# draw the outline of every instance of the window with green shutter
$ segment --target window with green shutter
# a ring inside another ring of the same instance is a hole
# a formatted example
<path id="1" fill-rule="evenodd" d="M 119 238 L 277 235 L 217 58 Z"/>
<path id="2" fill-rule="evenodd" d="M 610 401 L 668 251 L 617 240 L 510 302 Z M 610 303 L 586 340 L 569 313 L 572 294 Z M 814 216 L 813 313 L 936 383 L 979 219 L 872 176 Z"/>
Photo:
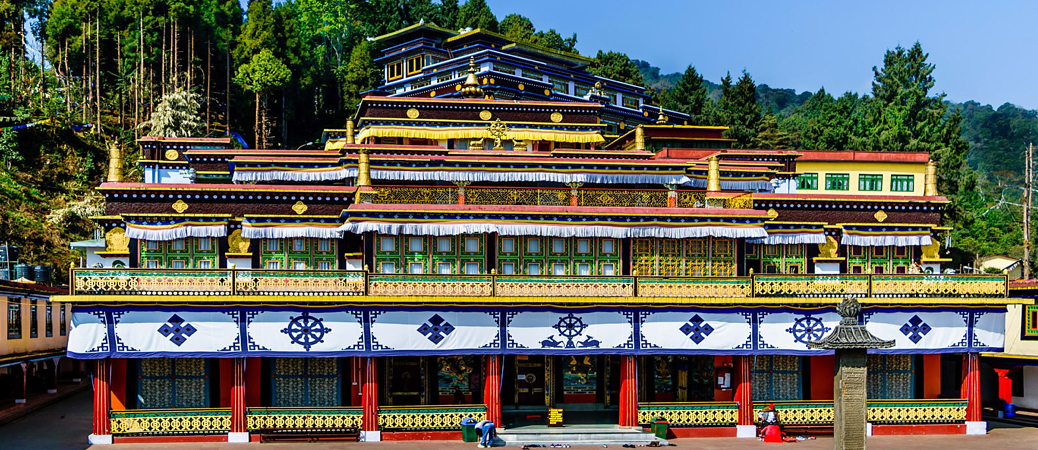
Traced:
<path id="1" fill-rule="evenodd" d="M 861 174 L 859 177 L 859 191 L 881 191 L 883 183 L 883 175 L 879 174 Z"/>
<path id="2" fill-rule="evenodd" d="M 833 190 L 844 191 L 849 190 L 849 174 L 826 174 L 825 181 L 825 190 Z"/>
<path id="3" fill-rule="evenodd" d="M 914 192 L 914 175 L 891 175 L 890 190 L 893 192 Z"/>
<path id="4" fill-rule="evenodd" d="M 818 173 L 806 173 L 798 176 L 797 190 L 818 190 Z"/>

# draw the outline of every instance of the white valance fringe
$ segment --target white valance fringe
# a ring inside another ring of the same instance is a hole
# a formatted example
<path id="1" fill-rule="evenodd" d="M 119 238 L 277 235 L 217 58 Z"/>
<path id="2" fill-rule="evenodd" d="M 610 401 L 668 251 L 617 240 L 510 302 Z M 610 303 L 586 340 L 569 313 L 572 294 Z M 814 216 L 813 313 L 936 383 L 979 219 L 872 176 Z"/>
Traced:
<path id="1" fill-rule="evenodd" d="M 126 229 L 126 236 L 132 239 L 140 239 L 152 241 L 168 241 L 190 237 L 223 237 L 227 235 L 226 228 L 226 224 L 222 224 L 209 226 L 183 226 L 175 228 L 156 230 L 157 229 L 138 228 L 131 224 L 127 224 Z"/>
<path id="2" fill-rule="evenodd" d="M 770 233 L 766 238 L 760 239 L 749 240 L 749 242 L 754 243 L 772 245 L 785 245 L 808 244 L 824 244 L 826 239 L 823 233 L 801 233 L 797 234 L 772 235 Z"/>
<path id="3" fill-rule="evenodd" d="M 392 181 L 440 181 L 497 182 L 536 182 L 543 181 L 547 182 L 570 183 L 574 182 L 596 184 L 673 184 L 682 185 L 689 182 L 689 178 L 683 175 L 623 174 L 604 174 L 564 173 L 548 171 L 524 172 L 455 171 L 420 171 L 372 169 L 371 174 L 372 179 Z"/>
<path id="4" fill-rule="evenodd" d="M 298 182 L 312 182 L 337 181 L 356 176 L 356 168 L 353 169 L 342 169 L 316 172 L 308 171 L 287 171 L 283 170 L 273 171 L 241 171 L 235 170 L 232 176 L 233 183 L 256 182 L 283 181 Z"/>
<path id="5" fill-rule="evenodd" d="M 841 240 L 841 245 L 861 246 L 865 247 L 870 246 L 896 246 L 900 247 L 913 246 L 927 246 L 932 244 L 932 238 L 928 235 L 907 236 L 899 235 L 875 236 L 862 236 L 843 234 Z"/>
<path id="6" fill-rule="evenodd" d="M 663 238 L 688 238 L 711 237 L 734 238 L 765 238 L 767 234 L 763 227 L 686 226 L 673 228 L 656 226 L 642 227 L 582 226 L 533 225 L 519 224 L 510 225 L 485 223 L 434 224 L 356 223 L 347 222 L 338 230 L 356 234 L 368 232 L 396 235 L 417 235 L 452 236 L 460 234 L 495 233 L 502 235 L 521 235 L 559 237 L 587 237 L 640 238 L 650 237 Z"/>
<path id="7" fill-rule="evenodd" d="M 760 180 L 741 181 L 725 180 L 720 180 L 720 186 L 722 190 L 736 190 L 757 191 L 772 192 L 774 188 L 770 181 Z M 693 178 L 688 185 L 698 188 L 707 188 L 707 179 Z"/>
<path id="8" fill-rule="evenodd" d="M 282 226 L 252 227 L 245 224 L 242 228 L 242 237 L 250 239 L 270 239 L 303 237 L 308 238 L 336 239 L 342 237 L 342 232 L 333 227 L 310 227 L 302 226 L 298 227 L 290 226 Z"/>

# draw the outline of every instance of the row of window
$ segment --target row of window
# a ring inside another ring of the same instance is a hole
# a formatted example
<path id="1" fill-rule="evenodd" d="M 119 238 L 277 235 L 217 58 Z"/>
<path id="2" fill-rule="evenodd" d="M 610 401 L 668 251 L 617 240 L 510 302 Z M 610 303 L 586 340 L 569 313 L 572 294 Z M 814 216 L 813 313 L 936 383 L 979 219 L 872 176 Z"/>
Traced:
<path id="1" fill-rule="evenodd" d="M 829 173 L 825 175 L 824 190 L 845 191 L 850 190 L 850 174 Z M 859 174 L 858 179 L 858 191 L 883 191 L 884 175 L 880 174 Z M 890 192 L 914 192 L 914 175 L 890 175 Z M 805 173 L 798 177 L 797 190 L 819 190 L 819 175 L 815 173 Z"/>
<path id="2" fill-rule="evenodd" d="M 53 337 L 54 321 L 54 306 L 48 302 L 41 308 L 38 300 L 29 299 L 29 323 L 28 338 L 37 338 L 39 331 L 39 311 L 44 309 L 44 329 L 45 337 Z M 23 303 L 17 299 L 8 298 L 6 323 L 7 331 L 7 339 L 21 339 L 24 334 L 22 319 Z M 59 321 L 58 330 L 60 336 L 65 336 L 67 332 L 67 313 L 66 308 L 63 304 L 58 306 Z"/>

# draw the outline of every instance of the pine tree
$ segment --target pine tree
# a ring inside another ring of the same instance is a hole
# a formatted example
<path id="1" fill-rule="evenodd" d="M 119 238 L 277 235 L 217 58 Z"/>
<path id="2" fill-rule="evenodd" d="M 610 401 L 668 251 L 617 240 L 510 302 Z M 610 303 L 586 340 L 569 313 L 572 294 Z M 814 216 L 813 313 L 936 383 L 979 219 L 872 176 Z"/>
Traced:
<path id="1" fill-rule="evenodd" d="M 711 101 L 708 97 L 706 88 L 703 83 L 704 79 L 696 70 L 694 66 L 689 65 L 676 85 L 672 89 L 660 94 L 663 107 L 690 115 L 690 124 L 699 125 L 710 125 L 708 114 Z"/>
<path id="2" fill-rule="evenodd" d="M 528 18 L 519 14 L 509 14 L 500 22 L 499 29 L 500 33 L 512 40 L 523 43 L 535 43 L 534 33 L 536 32 L 532 21 Z"/>
<path id="3" fill-rule="evenodd" d="M 205 125 L 199 114 L 200 107 L 199 96 L 186 90 L 179 90 L 163 97 L 153 112 L 150 120 L 146 123 L 151 129 L 148 134 L 152 136 L 171 137 L 191 137 L 198 136 Z"/>
<path id="4" fill-rule="evenodd" d="M 761 119 L 758 125 L 757 133 L 753 141 L 753 147 L 761 149 L 786 149 L 790 148 L 790 137 L 788 133 L 780 129 L 776 115 L 769 109 Z"/>
<path id="5" fill-rule="evenodd" d="M 360 101 L 360 93 L 374 88 L 381 82 L 381 68 L 375 65 L 371 53 L 371 46 L 366 42 L 362 42 L 352 49 L 349 62 L 346 67 L 342 82 L 347 111 L 352 111 Z"/>
<path id="6" fill-rule="evenodd" d="M 263 49 L 256 55 L 252 57 L 248 63 L 241 65 L 238 69 L 235 80 L 242 88 L 255 94 L 256 108 L 255 133 L 256 145 L 262 148 L 269 148 L 270 133 L 269 128 L 267 100 L 268 95 L 271 91 L 281 88 L 291 78 L 291 70 L 268 49 Z"/>
<path id="7" fill-rule="evenodd" d="M 750 75 L 745 70 L 737 83 L 733 86 L 730 74 L 722 79 L 722 95 L 720 102 L 721 123 L 729 127 L 725 135 L 736 140 L 735 145 L 739 148 L 748 148 L 753 145 L 761 117 L 761 108 L 756 99 L 756 87 Z"/>
<path id="8" fill-rule="evenodd" d="M 486 31 L 497 32 L 499 27 L 498 21 L 485 0 L 467 0 L 465 4 L 459 9 L 457 19 L 456 26 L 458 29 L 469 27 Z"/>
<path id="9" fill-rule="evenodd" d="M 587 70 L 591 73 L 598 76 L 639 86 L 643 86 L 644 80 L 636 64 L 624 53 L 611 51 L 605 52 L 599 50 L 594 60 L 589 66 Z"/>

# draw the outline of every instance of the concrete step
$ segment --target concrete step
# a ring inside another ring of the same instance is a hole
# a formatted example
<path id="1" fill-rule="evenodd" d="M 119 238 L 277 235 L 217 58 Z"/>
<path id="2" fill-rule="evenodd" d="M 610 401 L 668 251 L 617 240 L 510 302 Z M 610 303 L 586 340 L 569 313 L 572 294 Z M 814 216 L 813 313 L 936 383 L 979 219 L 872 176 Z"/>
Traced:
<path id="1" fill-rule="evenodd" d="M 502 430 L 498 433 L 496 443 L 511 446 L 533 444 L 545 445 L 556 444 L 583 445 L 602 445 L 619 446 L 623 444 L 645 445 L 657 440 L 662 445 L 666 445 L 667 441 L 656 438 L 653 434 L 640 429 L 615 427 L 574 427 L 551 428 L 541 427 L 523 427 L 512 429 Z"/>

